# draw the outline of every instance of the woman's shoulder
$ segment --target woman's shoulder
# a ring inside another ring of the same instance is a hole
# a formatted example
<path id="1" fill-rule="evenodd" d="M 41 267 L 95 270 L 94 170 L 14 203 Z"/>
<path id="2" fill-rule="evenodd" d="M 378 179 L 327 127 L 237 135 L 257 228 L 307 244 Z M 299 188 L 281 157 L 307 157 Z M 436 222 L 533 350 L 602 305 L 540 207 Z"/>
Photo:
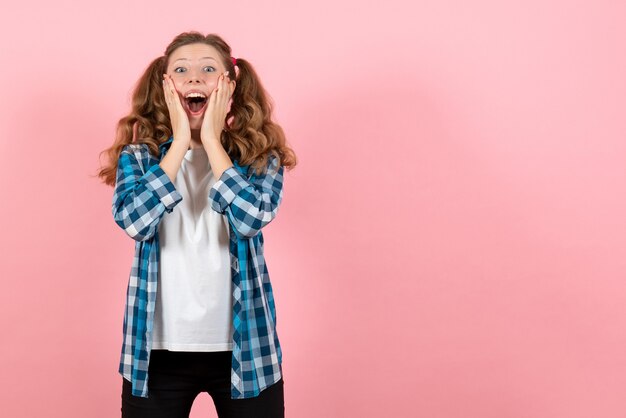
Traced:
<path id="1" fill-rule="evenodd" d="M 146 170 L 153 165 L 159 163 L 159 158 L 155 157 L 150 151 L 148 144 L 144 143 L 131 143 L 125 145 L 122 149 L 120 153 L 120 158 L 124 155 L 130 156 L 130 159 L 123 159 L 129 164 L 138 164 L 142 167 L 142 171 Z"/>
<path id="2" fill-rule="evenodd" d="M 128 155 L 134 156 L 138 158 L 142 157 L 148 151 L 146 146 L 143 144 L 130 143 L 123 146 L 120 152 L 119 156 Z"/>
<path id="3" fill-rule="evenodd" d="M 148 160 L 154 159 L 159 160 L 159 157 L 155 156 L 151 151 L 149 144 L 145 143 L 131 143 L 126 145 L 122 148 L 121 153 L 132 154 L 136 157 Z M 164 152 L 159 148 L 160 153 Z"/>
<path id="4" fill-rule="evenodd" d="M 257 172 L 254 168 L 254 164 L 242 165 L 244 166 L 239 165 L 237 160 L 233 161 L 235 168 L 239 171 L 253 178 L 264 177 L 268 175 L 274 174 L 279 171 L 280 167 L 280 158 L 273 153 L 269 153 L 266 158 L 265 166 L 263 170 L 262 169 L 258 175 Z"/>
<path id="5" fill-rule="evenodd" d="M 121 152 L 133 153 L 138 152 L 142 152 L 144 153 L 149 152 L 149 148 L 147 144 L 143 143 L 131 143 L 127 144 L 123 147 Z"/>

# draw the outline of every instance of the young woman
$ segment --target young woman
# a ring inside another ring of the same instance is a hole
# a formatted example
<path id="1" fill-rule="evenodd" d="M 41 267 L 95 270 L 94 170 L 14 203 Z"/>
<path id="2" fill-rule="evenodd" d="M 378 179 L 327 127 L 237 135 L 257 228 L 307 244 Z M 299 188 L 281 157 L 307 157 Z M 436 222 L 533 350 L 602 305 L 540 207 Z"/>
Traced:
<path id="1" fill-rule="evenodd" d="M 195 397 L 202 391 L 211 394 L 219 417 L 284 417 L 284 400 L 281 349 L 276 329 L 276 316 L 273 293 L 264 257 L 262 229 L 275 218 L 283 196 L 283 169 L 294 169 L 297 157 L 287 145 L 283 129 L 271 120 L 272 106 L 250 62 L 231 56 L 231 48 L 218 35 L 187 32 L 176 37 L 161 56 L 152 62 L 138 82 L 132 98 L 132 112 L 119 121 L 116 140 L 107 151 L 110 163 L 99 172 L 105 183 L 114 187 L 112 210 L 115 222 L 135 241 L 135 254 L 128 284 L 119 372 L 122 376 L 122 417 L 188 417 Z"/>

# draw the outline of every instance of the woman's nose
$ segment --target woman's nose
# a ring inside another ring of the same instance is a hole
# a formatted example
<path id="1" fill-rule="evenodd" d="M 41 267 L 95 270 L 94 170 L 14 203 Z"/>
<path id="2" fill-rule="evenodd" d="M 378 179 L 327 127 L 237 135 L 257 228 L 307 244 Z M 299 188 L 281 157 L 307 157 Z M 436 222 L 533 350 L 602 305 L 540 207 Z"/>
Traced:
<path id="1" fill-rule="evenodd" d="M 188 74 L 188 82 L 200 82 L 200 78 L 196 71 L 189 71 Z"/>

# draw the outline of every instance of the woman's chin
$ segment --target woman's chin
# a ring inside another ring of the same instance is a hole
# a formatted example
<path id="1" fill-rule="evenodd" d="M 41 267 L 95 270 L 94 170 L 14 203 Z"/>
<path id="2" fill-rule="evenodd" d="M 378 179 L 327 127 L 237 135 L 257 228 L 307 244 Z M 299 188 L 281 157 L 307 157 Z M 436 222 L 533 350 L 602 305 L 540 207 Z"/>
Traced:
<path id="1" fill-rule="evenodd" d="M 202 124 L 203 118 L 204 115 L 190 115 L 188 114 L 190 126 L 191 129 L 200 129 Z"/>

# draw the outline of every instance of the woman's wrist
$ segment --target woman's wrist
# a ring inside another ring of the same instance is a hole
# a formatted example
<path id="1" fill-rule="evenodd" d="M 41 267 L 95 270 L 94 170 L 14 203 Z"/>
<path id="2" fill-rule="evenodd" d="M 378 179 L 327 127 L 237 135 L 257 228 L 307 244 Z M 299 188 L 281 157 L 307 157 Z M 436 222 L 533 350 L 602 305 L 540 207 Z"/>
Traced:
<path id="1" fill-rule="evenodd" d="M 219 139 L 212 137 L 214 138 L 209 138 L 203 139 L 203 146 L 207 152 L 209 159 L 209 163 L 213 171 L 215 178 L 219 179 L 224 171 L 234 165 L 224 148 Z"/>
<path id="2" fill-rule="evenodd" d="M 219 143 L 220 141 L 219 137 L 216 136 L 212 134 L 208 134 L 210 135 L 201 135 L 201 141 L 203 144 L 206 143 Z"/>
<path id="3" fill-rule="evenodd" d="M 166 154 L 160 162 L 159 164 L 166 173 L 172 182 L 175 181 L 176 176 L 188 147 L 188 145 L 181 141 L 174 140 L 171 144 Z"/>
<path id="4" fill-rule="evenodd" d="M 177 144 L 184 144 L 188 146 L 191 141 L 191 135 L 172 135 L 173 137 L 172 145 Z"/>

